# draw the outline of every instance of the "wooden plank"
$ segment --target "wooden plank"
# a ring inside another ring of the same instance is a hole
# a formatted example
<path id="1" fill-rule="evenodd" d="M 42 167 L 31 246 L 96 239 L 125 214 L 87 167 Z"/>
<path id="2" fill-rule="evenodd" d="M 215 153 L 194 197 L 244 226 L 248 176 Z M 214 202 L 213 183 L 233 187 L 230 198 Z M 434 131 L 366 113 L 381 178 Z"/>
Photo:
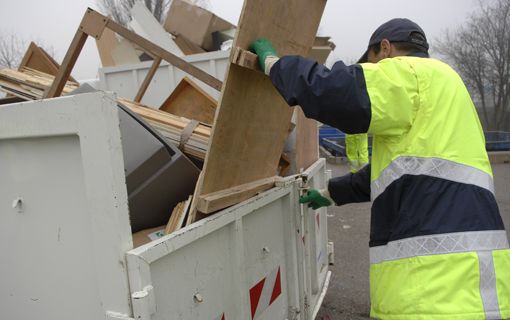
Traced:
<path id="1" fill-rule="evenodd" d="M 276 177 L 271 177 L 246 184 L 208 194 L 201 195 L 198 201 L 197 210 L 203 213 L 208 214 L 241 202 L 250 198 L 257 193 L 267 190 L 273 187 L 276 179 Z"/>
<path id="2" fill-rule="evenodd" d="M 298 173 L 301 169 L 305 169 L 317 161 L 319 157 L 318 123 L 316 120 L 307 118 L 301 108 L 296 108 L 295 113 L 296 111 L 295 148 L 295 159 L 289 159 L 291 164 L 290 167 L 295 169 L 295 172 L 289 171 L 290 174 Z M 329 37 L 317 37 L 315 40 L 315 44 L 312 48 L 308 56 L 321 64 L 325 63 L 330 53 L 336 47 L 333 43 L 329 41 Z M 326 41 L 327 45 L 321 46 L 317 46 L 317 43 L 322 44 Z"/>
<path id="3" fill-rule="evenodd" d="M 153 62 L 141 86 L 138 91 L 134 100 L 136 102 L 140 102 L 142 99 L 147 89 L 161 62 L 161 58 L 160 57 L 156 57 Z"/>
<path id="4" fill-rule="evenodd" d="M 25 67 L 31 68 L 51 75 L 56 76 L 58 72 L 60 65 L 42 48 L 38 46 L 33 42 L 31 42 L 22 60 L 18 69 L 19 71 Z M 70 75 L 69 79 L 74 82 L 78 82 Z"/>
<path id="5" fill-rule="evenodd" d="M 76 62 L 78 57 L 81 52 L 88 37 L 88 35 L 79 29 L 78 29 L 72 41 L 61 66 L 55 78 L 53 83 L 46 93 L 44 94 L 44 98 L 51 98 L 60 96 L 61 93 L 65 85 Z"/>
<path id="6" fill-rule="evenodd" d="M 191 204 L 192 196 L 190 195 L 188 199 L 185 201 L 179 203 L 174 209 L 171 216 L 169 221 L 165 229 L 165 234 L 169 234 L 175 231 L 180 229 L 183 226 L 186 215 L 189 210 L 190 204 Z"/>
<path id="7" fill-rule="evenodd" d="M 279 161 L 287 134 L 293 109 L 288 106 L 273 86 L 269 78 L 261 73 L 231 63 L 227 74 L 221 100 L 216 115 L 214 129 L 203 171 L 203 180 L 199 187 L 199 198 L 205 195 L 274 176 L 277 172 Z M 265 2 L 263 6 L 256 0 L 245 0 L 234 46 L 247 50 L 251 42 L 257 38 L 264 37 L 271 41 L 281 56 L 291 54 L 306 55 L 312 46 L 326 2 L 326 0 L 277 0 Z"/>
<path id="8" fill-rule="evenodd" d="M 233 57 L 232 59 L 232 63 L 248 69 L 257 70 L 262 71 L 259 66 L 258 59 L 257 55 L 247 50 L 245 50 L 239 47 L 235 47 Z"/>
<path id="9" fill-rule="evenodd" d="M 295 150 L 295 164 L 296 172 L 288 172 L 292 174 L 300 172 L 301 169 L 305 170 L 307 168 L 318 160 L 319 156 L 318 127 L 317 121 L 307 118 L 304 114 L 301 108 L 296 108 L 297 122 L 295 132 L 296 136 L 295 143 L 296 141 Z M 294 161 L 290 158 L 290 162 Z"/>
<path id="10" fill-rule="evenodd" d="M 217 105 L 217 101 L 208 94 L 188 77 L 184 77 L 167 99 L 162 104 L 159 109 L 172 114 L 205 123 L 212 124 L 214 120 L 214 117 Z"/>

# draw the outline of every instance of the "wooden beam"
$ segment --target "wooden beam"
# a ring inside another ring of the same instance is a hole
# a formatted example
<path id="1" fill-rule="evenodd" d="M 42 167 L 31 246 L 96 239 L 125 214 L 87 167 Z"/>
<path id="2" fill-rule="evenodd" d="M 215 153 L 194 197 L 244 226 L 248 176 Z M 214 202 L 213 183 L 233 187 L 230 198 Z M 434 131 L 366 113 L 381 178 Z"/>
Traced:
<path id="1" fill-rule="evenodd" d="M 64 60 L 54 82 L 47 93 L 45 93 L 44 98 L 49 98 L 59 96 L 64 86 L 89 35 L 99 40 L 105 28 L 112 30 L 124 38 L 136 44 L 153 56 L 159 57 L 185 72 L 217 90 L 220 91 L 222 87 L 222 82 L 211 75 L 138 35 L 110 19 L 89 8 L 88 8 L 65 56 Z"/>
<path id="2" fill-rule="evenodd" d="M 197 205 L 198 210 L 203 213 L 208 214 L 238 203 L 248 199 L 261 192 L 269 189 L 273 187 L 277 178 L 278 177 L 271 177 L 246 184 L 200 196 Z"/>
<path id="3" fill-rule="evenodd" d="M 132 42 L 136 44 L 149 53 L 154 56 L 158 56 L 160 57 L 174 66 L 187 73 L 217 90 L 220 91 L 222 87 L 222 82 L 206 72 L 192 65 L 184 60 L 169 52 L 149 41 L 125 28 L 112 20 L 108 19 L 106 27 Z"/>
<path id="4" fill-rule="evenodd" d="M 155 57 L 153 63 L 146 76 L 134 100 L 136 102 L 140 102 L 142 99 L 147 89 L 161 62 L 161 58 L 159 57 Z"/>
<path id="5" fill-rule="evenodd" d="M 56 76 L 51 86 L 48 91 L 44 94 L 43 98 L 51 98 L 60 96 L 61 93 L 70 75 L 72 70 L 83 47 L 88 37 L 89 36 L 80 29 L 78 29 L 73 39 Z"/>
<path id="6" fill-rule="evenodd" d="M 236 47 L 233 54 L 232 63 L 248 69 L 262 71 L 259 66 L 258 60 L 258 56 L 256 54 L 238 47 Z"/>

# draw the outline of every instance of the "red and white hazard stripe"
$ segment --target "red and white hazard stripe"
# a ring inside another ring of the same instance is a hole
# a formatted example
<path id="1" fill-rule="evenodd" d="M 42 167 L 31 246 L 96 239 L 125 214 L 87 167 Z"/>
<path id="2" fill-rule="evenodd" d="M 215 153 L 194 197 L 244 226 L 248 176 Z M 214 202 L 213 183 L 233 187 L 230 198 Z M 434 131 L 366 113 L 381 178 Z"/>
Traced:
<path id="1" fill-rule="evenodd" d="M 281 277 L 280 266 L 274 270 L 267 276 L 260 281 L 250 289 L 250 296 L 251 312 L 252 320 L 257 318 L 282 294 L 281 287 Z"/>

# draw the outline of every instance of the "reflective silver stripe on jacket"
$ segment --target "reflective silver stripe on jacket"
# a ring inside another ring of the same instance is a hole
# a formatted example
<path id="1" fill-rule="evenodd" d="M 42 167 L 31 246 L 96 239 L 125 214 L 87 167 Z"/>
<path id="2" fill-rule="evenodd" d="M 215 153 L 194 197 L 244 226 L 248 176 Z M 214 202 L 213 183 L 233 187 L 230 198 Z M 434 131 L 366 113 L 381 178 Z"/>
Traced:
<path id="1" fill-rule="evenodd" d="M 391 162 L 381 173 L 378 179 L 371 183 L 371 199 L 373 201 L 394 181 L 405 175 L 425 175 L 444 179 L 456 182 L 475 185 L 488 190 L 494 193 L 493 178 L 485 172 L 479 169 L 444 159 L 401 156 Z"/>
<path id="2" fill-rule="evenodd" d="M 382 262 L 419 256 L 467 252 L 477 252 L 479 262 L 480 284 L 480 294 L 484 308 L 485 316 L 486 319 L 501 319 L 499 308 L 499 303 L 496 288 L 496 276 L 493 257 L 491 250 L 508 249 L 509 247 L 506 231 L 482 231 L 464 232 L 445 234 L 422 236 L 389 242 L 387 245 L 370 248 L 370 264 L 377 264 Z"/>
<path id="3" fill-rule="evenodd" d="M 493 257 L 491 251 L 479 251 L 478 254 L 479 263 L 480 283 L 480 294 L 484 308 L 485 316 L 486 319 L 502 319 L 499 308 L 499 302 L 496 287 L 496 277 Z"/>
<path id="4" fill-rule="evenodd" d="M 454 253 L 480 251 L 487 251 L 501 249 L 508 249 L 509 247 L 506 231 L 502 230 L 500 231 L 479 231 L 463 232 L 444 234 L 421 236 L 399 240 L 389 242 L 387 245 L 374 247 L 370 248 L 370 263 L 375 264 L 388 261 L 419 256 Z"/>

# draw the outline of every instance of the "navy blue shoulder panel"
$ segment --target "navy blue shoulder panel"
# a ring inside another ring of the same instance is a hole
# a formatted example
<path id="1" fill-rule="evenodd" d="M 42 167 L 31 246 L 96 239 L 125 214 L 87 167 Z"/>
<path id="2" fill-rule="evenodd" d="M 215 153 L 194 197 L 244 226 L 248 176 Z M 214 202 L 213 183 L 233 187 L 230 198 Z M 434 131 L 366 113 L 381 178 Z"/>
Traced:
<path id="1" fill-rule="evenodd" d="M 391 241 L 417 236 L 470 231 L 505 230 L 494 195 L 486 189 L 473 185 L 455 182 L 439 178 L 422 175 L 405 175 L 399 179 L 393 182 L 374 202 L 372 206 L 371 223 L 370 246 L 384 245 Z"/>
<path id="2" fill-rule="evenodd" d="M 315 61 L 298 56 L 284 56 L 271 67 L 270 77 L 274 85 L 285 100 L 291 106 L 300 105 L 307 117 L 337 128 L 346 133 L 367 133 L 371 118 L 371 107 L 364 76 L 363 71 L 360 65 L 347 66 L 341 61 L 335 63 L 331 70 Z"/>
<path id="3" fill-rule="evenodd" d="M 330 179 L 328 183 L 328 190 L 332 199 L 333 199 L 338 206 L 350 203 L 369 202 L 370 200 L 370 182 L 371 168 L 370 164 L 368 164 L 356 173 L 350 173 L 346 175 Z"/>

